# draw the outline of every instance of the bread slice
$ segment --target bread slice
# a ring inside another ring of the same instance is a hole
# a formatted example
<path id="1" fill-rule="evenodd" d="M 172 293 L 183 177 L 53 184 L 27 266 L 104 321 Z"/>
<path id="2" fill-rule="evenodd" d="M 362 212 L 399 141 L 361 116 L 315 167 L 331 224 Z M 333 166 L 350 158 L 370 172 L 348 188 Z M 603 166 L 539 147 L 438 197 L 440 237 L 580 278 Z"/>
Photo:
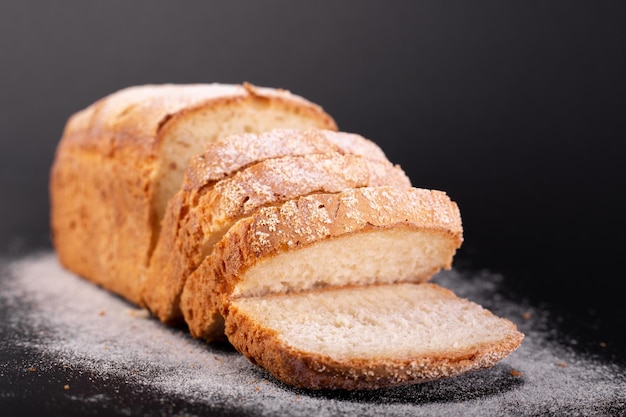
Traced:
<path id="1" fill-rule="evenodd" d="M 205 84 L 175 85 L 168 84 L 129 87 L 105 97 L 69 118 L 58 147 L 50 175 L 51 223 L 53 242 L 60 261 L 66 268 L 126 298 L 133 303 L 141 304 L 141 289 L 151 253 L 157 241 L 161 221 L 168 201 L 181 186 L 184 171 L 191 157 L 202 152 L 206 144 L 235 133 L 258 132 L 280 127 L 303 129 L 318 128 L 336 131 L 336 123 L 321 107 L 287 91 L 247 85 Z"/>
<path id="2" fill-rule="evenodd" d="M 212 252 L 186 281 L 181 298 L 181 310 L 193 336 L 211 340 L 221 337 L 223 330 L 223 315 L 227 313 L 231 299 L 260 296 L 268 294 L 305 291 L 323 287 L 400 282 L 424 282 L 442 268 L 450 268 L 453 256 L 462 243 L 462 226 L 458 208 L 444 192 L 413 188 L 403 189 L 386 186 L 349 189 L 335 194 L 314 194 L 291 200 L 280 206 L 262 208 L 234 224 L 214 247 Z"/>
<path id="3" fill-rule="evenodd" d="M 487 310 L 468 300 L 459 298 L 450 291 L 434 284 L 406 284 L 376 285 L 310 291 L 300 293 L 241 298 L 231 300 L 226 318 L 226 335 L 235 348 L 255 363 L 263 367 L 278 379 L 292 386 L 309 389 L 371 389 L 433 380 L 490 367 L 513 352 L 520 344 L 524 337 L 509 320 L 497 317 Z"/>
<path id="4" fill-rule="evenodd" d="M 333 193 L 349 188 L 386 185 L 409 189 L 411 184 L 403 170 L 387 161 L 369 160 L 360 156 L 335 152 L 268 159 L 243 169 L 231 177 L 222 180 L 189 198 L 191 193 L 182 190 L 172 201 L 164 222 L 164 227 L 152 258 L 144 289 L 144 303 L 161 321 L 171 323 L 183 319 L 178 303 L 186 279 L 211 252 L 213 247 L 237 220 L 250 214 L 260 207 L 278 204 L 300 196 L 318 192 Z"/>
<path id="5" fill-rule="evenodd" d="M 387 157 L 379 146 L 374 142 L 357 134 L 332 130 L 318 129 L 298 129 L 276 128 L 271 130 L 258 133 L 234 134 L 207 145 L 202 153 L 192 158 L 186 171 L 182 188 L 189 192 L 195 191 L 200 192 L 204 189 L 248 166 L 268 159 L 311 154 L 335 152 L 358 155 L 368 159 L 383 162 L 388 162 Z"/>

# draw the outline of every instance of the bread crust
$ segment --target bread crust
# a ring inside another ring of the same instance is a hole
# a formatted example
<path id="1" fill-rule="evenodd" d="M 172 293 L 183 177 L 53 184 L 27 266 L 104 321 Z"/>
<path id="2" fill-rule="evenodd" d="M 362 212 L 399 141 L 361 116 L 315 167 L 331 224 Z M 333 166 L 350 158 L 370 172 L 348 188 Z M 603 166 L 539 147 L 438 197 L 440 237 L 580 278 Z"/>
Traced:
<path id="1" fill-rule="evenodd" d="M 463 241 L 461 218 L 457 205 L 442 191 L 412 188 L 400 189 L 393 187 L 364 187 L 345 190 L 336 194 L 315 194 L 288 201 L 279 207 L 266 207 L 235 223 L 221 241 L 214 246 L 213 251 L 186 281 L 181 298 L 181 310 L 193 336 L 211 340 L 218 336 L 210 331 L 216 326 L 211 321 L 217 309 L 224 315 L 228 314 L 229 299 L 245 272 L 257 263 L 286 251 L 294 251 L 325 240 L 353 234 L 391 228 L 407 228 L 415 230 L 427 230 L 447 237 L 450 257 L 428 276 L 416 277 L 416 280 L 426 280 L 440 268 L 450 268 L 453 255 Z"/>
<path id="2" fill-rule="evenodd" d="M 234 112 L 245 106 L 273 106 L 308 117 L 322 128 L 336 130 L 335 121 L 319 106 L 286 91 L 247 85 L 201 84 L 181 85 L 165 84 L 129 87 L 101 99 L 70 117 L 58 146 L 50 174 L 51 228 L 53 243 L 60 261 L 66 268 L 124 297 L 133 303 L 141 305 L 141 289 L 150 255 L 156 241 L 160 219 L 155 208 L 155 179 L 163 168 L 159 164 L 163 140 L 169 130 L 192 118 L 195 114 L 213 109 L 230 109 Z"/>
<path id="3" fill-rule="evenodd" d="M 250 214 L 260 207 L 279 204 L 290 199 L 313 193 L 335 193 L 349 188 L 386 185 L 402 188 L 410 188 L 410 182 L 403 170 L 387 161 L 370 160 L 355 154 L 329 153 L 317 153 L 268 159 L 241 170 L 232 176 L 217 182 L 211 187 L 195 185 L 192 189 L 180 191 L 172 200 L 163 223 L 163 229 L 152 258 L 144 287 L 144 303 L 162 321 L 170 323 L 182 320 L 182 314 L 179 307 L 180 295 L 187 278 L 211 251 L 213 246 L 236 220 Z M 192 176 L 197 170 L 191 169 L 188 173 Z M 207 174 L 203 178 L 213 178 Z M 202 192 L 195 192 L 200 187 Z"/>
<path id="4" fill-rule="evenodd" d="M 524 337 L 508 319 L 499 319 L 503 325 L 507 327 L 506 335 L 497 341 L 478 343 L 463 349 L 450 348 L 440 352 L 402 357 L 389 357 L 381 356 L 362 358 L 357 356 L 346 359 L 340 359 L 316 352 L 304 351 L 288 345 L 279 332 L 260 323 L 253 317 L 238 308 L 236 302 L 230 306 L 225 325 L 225 332 L 232 345 L 252 362 L 266 369 L 279 380 L 298 388 L 317 390 L 321 389 L 364 390 L 418 383 L 455 376 L 466 372 L 489 368 L 518 348 Z M 451 291 L 430 283 L 408 284 L 409 285 L 427 286 L 438 293 L 443 302 L 458 299 Z M 262 297 L 271 303 L 272 296 Z M 483 310 L 484 314 L 494 317 L 492 313 Z M 334 291 L 326 289 L 318 292 Z"/>

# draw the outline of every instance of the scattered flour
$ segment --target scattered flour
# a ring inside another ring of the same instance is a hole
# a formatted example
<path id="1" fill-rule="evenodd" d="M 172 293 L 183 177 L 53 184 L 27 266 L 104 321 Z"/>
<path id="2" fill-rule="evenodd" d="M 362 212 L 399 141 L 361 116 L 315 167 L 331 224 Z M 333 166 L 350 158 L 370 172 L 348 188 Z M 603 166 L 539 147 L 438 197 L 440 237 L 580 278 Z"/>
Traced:
<path id="1" fill-rule="evenodd" d="M 495 415 L 576 415 L 585 416 L 626 415 L 626 375 L 622 367 L 582 355 L 554 341 L 548 315 L 542 310 L 510 301 L 498 293 L 499 274 L 484 273 L 468 276 L 453 270 L 443 272 L 435 278 L 436 282 L 491 309 L 494 313 L 512 319 L 527 336 L 521 347 L 509 357 L 489 370 L 463 375 L 456 378 L 417 385 L 365 392 L 310 392 L 295 390 L 277 381 L 228 346 L 210 345 L 190 337 L 185 330 L 164 326 L 144 311 L 60 268 L 54 253 L 44 252 L 11 262 L 1 277 L 0 306 L 16 313 L 9 316 L 5 328 L 31 332 L 34 337 L 19 341 L 25 350 L 36 352 L 48 359 L 35 366 L 65 367 L 103 379 L 112 378 L 121 380 L 139 391 L 176 399 L 190 405 L 182 414 L 197 415 L 202 408 L 220 404 L 235 413 L 265 416 L 318 416 L 351 415 L 368 416 Z M 73 395 L 71 400 L 101 406 L 112 400 L 106 394 Z M 67 381 L 65 389 L 71 392 L 73 381 Z"/>

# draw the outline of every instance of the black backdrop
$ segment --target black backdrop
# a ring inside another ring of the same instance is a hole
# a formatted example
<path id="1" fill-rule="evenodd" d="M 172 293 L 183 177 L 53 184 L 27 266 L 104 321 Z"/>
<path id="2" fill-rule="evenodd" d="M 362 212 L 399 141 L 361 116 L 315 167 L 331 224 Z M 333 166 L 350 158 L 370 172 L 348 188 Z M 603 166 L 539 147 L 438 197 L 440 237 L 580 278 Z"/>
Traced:
<path id="1" fill-rule="evenodd" d="M 603 314 L 622 314 L 614 302 L 622 299 L 625 171 L 621 164 L 626 156 L 626 8 L 621 1 L 327 1 L 108 1 L 104 2 L 3 0 L 0 4 L 0 233 L 2 250 L 48 246 L 48 171 L 67 116 L 99 98 L 125 86 L 144 83 L 235 82 L 249 81 L 258 85 L 285 88 L 322 105 L 334 117 L 342 130 L 357 132 L 379 143 L 391 160 L 402 165 L 417 186 L 445 190 L 460 205 L 465 227 L 465 243 L 457 258 L 457 266 L 501 271 L 532 298 L 567 306 L 592 307 Z"/>

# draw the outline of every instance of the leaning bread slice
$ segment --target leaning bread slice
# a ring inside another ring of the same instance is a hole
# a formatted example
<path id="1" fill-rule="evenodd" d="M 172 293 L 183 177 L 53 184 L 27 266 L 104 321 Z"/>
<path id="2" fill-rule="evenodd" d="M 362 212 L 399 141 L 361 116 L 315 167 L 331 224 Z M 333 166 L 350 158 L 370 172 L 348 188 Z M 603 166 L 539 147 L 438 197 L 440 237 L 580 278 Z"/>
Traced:
<path id="1" fill-rule="evenodd" d="M 68 120 L 56 153 L 50 177 L 51 225 L 54 245 L 60 261 L 66 268 L 136 303 L 141 303 L 141 279 L 145 274 L 150 256 L 158 237 L 160 224 L 168 201 L 181 186 L 184 171 L 191 157 L 201 153 L 206 144 L 235 133 L 259 132 L 277 128 L 309 129 L 314 128 L 336 130 L 335 122 L 321 107 L 287 91 L 246 85 L 206 84 L 172 85 L 172 84 L 127 87 L 101 99 L 75 114 Z"/>
<path id="2" fill-rule="evenodd" d="M 386 155 L 376 143 L 358 134 L 325 129 L 302 129 L 276 128 L 271 130 L 258 133 L 234 134 L 207 145 L 202 153 L 192 158 L 186 171 L 182 187 L 188 192 L 195 191 L 199 192 L 215 183 L 250 165 L 261 162 L 267 159 L 321 153 L 338 152 L 344 154 L 350 154 L 359 155 L 367 159 L 383 162 L 388 162 Z"/>
<path id="3" fill-rule="evenodd" d="M 335 194 L 315 194 L 288 201 L 280 206 L 263 208 L 235 223 L 214 247 L 212 252 L 186 281 L 181 298 L 181 309 L 192 335 L 210 340 L 220 337 L 223 332 L 223 317 L 232 299 L 278 293 L 296 292 L 323 287 L 411 281 L 418 282 L 426 281 L 442 268 L 450 268 L 453 256 L 462 243 L 462 226 L 458 207 L 444 192 L 413 188 L 386 187 L 352 188 Z"/>
<path id="4" fill-rule="evenodd" d="M 370 160 L 358 155 L 334 153 L 310 154 L 268 159 L 248 167 L 206 189 L 189 199 L 191 192 L 183 189 L 170 203 L 170 209 L 165 219 L 162 232 L 151 262 L 144 288 L 144 303 L 163 322 L 174 322 L 182 317 L 179 307 L 179 299 L 186 279 L 211 252 L 214 245 L 238 219 L 248 215 L 260 207 L 277 204 L 304 195 L 321 192 L 334 193 L 350 188 L 387 185 L 402 188 L 410 188 L 410 182 L 403 170 L 387 161 Z"/>
<path id="5" fill-rule="evenodd" d="M 450 291 L 434 284 L 406 284 L 374 285 L 235 299 L 230 304 L 226 321 L 226 335 L 235 348 L 255 363 L 266 369 L 278 379 L 292 386 L 309 389 L 371 389 L 432 380 L 490 367 L 513 352 L 520 344 L 524 337 L 508 319 L 500 318 L 473 302 L 459 298 Z"/>

